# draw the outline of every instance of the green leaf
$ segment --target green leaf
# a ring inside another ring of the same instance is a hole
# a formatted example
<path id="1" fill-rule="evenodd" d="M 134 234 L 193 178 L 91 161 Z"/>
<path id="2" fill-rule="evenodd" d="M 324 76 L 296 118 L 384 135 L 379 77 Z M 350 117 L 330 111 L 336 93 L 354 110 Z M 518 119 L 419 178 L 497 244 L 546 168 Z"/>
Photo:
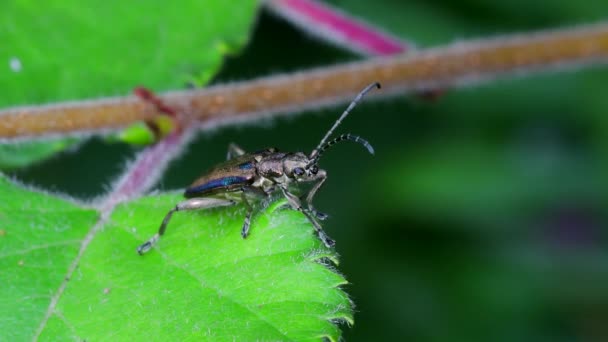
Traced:
<path id="1" fill-rule="evenodd" d="M 114 339 L 193 340 L 287 340 L 298 341 L 319 340 L 324 336 L 335 342 L 341 333 L 335 322 L 352 322 L 352 308 L 348 297 L 339 287 L 347 282 L 325 263 L 337 260 L 336 253 L 324 247 L 314 234 L 312 227 L 304 216 L 296 211 L 279 209 L 285 202 L 279 201 L 259 211 L 252 221 L 251 234 L 246 241 L 240 237 L 244 207 L 176 213 L 159 245 L 141 258 L 134 249 L 154 233 L 166 212 L 182 199 L 178 193 L 145 197 L 119 206 L 86 247 L 48 321 L 42 321 L 50 300 L 66 276 L 69 265 L 74 262 L 82 241 L 98 220 L 96 212 L 59 199 L 22 189 L 3 180 L 0 187 L 2 198 L 16 198 L 0 203 L 0 216 L 6 227 L 1 237 L 2 297 L 9 299 L 0 303 L 0 330 L 11 333 L 10 340 L 27 340 L 42 325 L 40 340 L 110 340 Z"/>
<path id="2" fill-rule="evenodd" d="M 65 277 L 70 263 L 76 258 L 80 245 L 88 230 L 99 219 L 96 211 L 84 208 L 68 201 L 49 195 L 27 190 L 9 182 L 6 178 L 0 176 L 0 271 L 0 299 L 0 334 L 3 340 L 12 341 L 22 341 L 31 340 L 49 305 L 50 300 Z"/>
<path id="3" fill-rule="evenodd" d="M 37 103 L 68 99 L 85 98 L 127 93 L 135 86 L 141 84 L 156 90 L 180 88 L 193 81 L 198 84 L 204 84 L 217 72 L 225 55 L 239 50 L 246 42 L 257 13 L 258 1 L 250 0 L 231 2 L 214 0 L 198 1 L 182 1 L 175 4 L 157 0 L 141 2 L 56 0 L 42 3 L 34 3 L 19 1 L 5 1 L 0 4 L 0 41 L 0 60 L 4 68 L 0 75 L 0 86 L 3 90 L 0 106 Z"/>

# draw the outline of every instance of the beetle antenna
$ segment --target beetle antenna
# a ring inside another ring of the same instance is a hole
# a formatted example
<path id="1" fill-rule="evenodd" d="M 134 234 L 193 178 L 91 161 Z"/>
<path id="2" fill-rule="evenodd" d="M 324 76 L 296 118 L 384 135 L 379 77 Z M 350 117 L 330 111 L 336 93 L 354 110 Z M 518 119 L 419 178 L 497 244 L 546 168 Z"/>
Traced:
<path id="1" fill-rule="evenodd" d="M 317 164 L 320 158 L 323 154 L 328 149 L 335 144 L 345 140 L 352 141 L 359 143 L 367 149 L 370 154 L 374 154 L 374 149 L 370 143 L 364 139 L 358 136 L 349 134 L 343 134 L 325 143 L 317 149 L 317 153 L 312 159 L 307 166 L 307 169 L 313 165 Z"/>
<path id="2" fill-rule="evenodd" d="M 310 158 L 318 160 L 317 156 L 321 151 L 322 147 L 325 145 L 327 140 L 338 126 L 340 125 L 342 121 L 350 112 L 357 104 L 369 91 L 375 87 L 379 89 L 381 88 L 380 82 L 374 82 L 366 87 L 359 93 L 326 134 L 315 149 L 311 153 Z M 357 137 L 359 139 L 365 142 L 367 145 L 364 144 L 368 150 L 373 151 L 373 149 L 370 150 L 371 145 L 361 138 Z M 343 138 L 342 140 L 346 139 L 351 140 L 350 138 Z"/>

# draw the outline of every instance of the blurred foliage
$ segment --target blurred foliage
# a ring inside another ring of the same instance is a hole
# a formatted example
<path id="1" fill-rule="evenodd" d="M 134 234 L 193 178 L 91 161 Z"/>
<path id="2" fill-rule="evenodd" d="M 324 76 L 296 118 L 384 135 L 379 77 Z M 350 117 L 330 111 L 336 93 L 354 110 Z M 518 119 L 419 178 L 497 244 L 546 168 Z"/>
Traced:
<path id="1" fill-rule="evenodd" d="M 371 158 L 358 146 L 342 145 L 326 154 L 321 163 L 330 176 L 317 198 L 316 207 L 332 215 L 324 227 L 337 241 L 337 250 L 342 256 L 341 269 L 352 284 L 347 289 L 356 304 L 355 327 L 346 330 L 347 341 L 393 340 L 426 341 L 608 341 L 605 319 L 608 315 L 608 215 L 606 209 L 608 154 L 608 97 L 604 93 L 608 72 L 605 67 L 581 72 L 550 74 L 497 82 L 473 88 L 448 90 L 438 100 L 430 101 L 412 96 L 360 105 L 339 130 L 362 135 L 375 145 L 377 155 Z M 336 0 L 330 2 L 421 46 L 447 43 L 465 37 L 481 37 L 592 22 L 608 13 L 607 2 L 539 1 L 535 2 L 457 1 Z M 234 127 L 201 135 L 181 159 L 173 163 L 159 187 L 165 189 L 183 188 L 208 167 L 223 159 L 228 143 L 235 141 L 249 151 L 272 145 L 285 150 L 312 150 L 343 107 L 294 118 L 260 122 L 256 126 Z M 352 60 L 359 58 L 316 41 L 281 21 L 262 14 L 251 43 L 241 56 L 230 60 L 215 82 L 224 82 Z M 82 197 L 98 195 L 119 169 L 120 163 L 130 152 L 119 146 L 107 146 L 96 139 L 84 145 L 78 154 L 69 154 L 16 173 L 16 177 Z M 105 158 L 105 167 L 96 167 L 82 160 Z"/>

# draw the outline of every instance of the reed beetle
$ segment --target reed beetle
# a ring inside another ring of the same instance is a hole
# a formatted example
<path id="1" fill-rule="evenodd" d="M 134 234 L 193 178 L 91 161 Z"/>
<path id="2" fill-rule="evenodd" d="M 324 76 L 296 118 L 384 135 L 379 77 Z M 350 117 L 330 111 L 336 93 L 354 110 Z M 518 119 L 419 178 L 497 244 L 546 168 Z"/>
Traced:
<path id="1" fill-rule="evenodd" d="M 157 233 L 136 249 L 141 256 L 151 249 L 165 232 L 174 211 L 200 210 L 234 205 L 242 201 L 247 209 L 241 232 L 243 238 L 248 237 L 253 209 L 250 200 L 268 197 L 279 190 L 292 208 L 303 213 L 313 225 L 320 240 L 328 247 L 332 247 L 335 243 L 323 230 L 317 220 L 325 220 L 327 215 L 316 210 L 312 204 L 312 200 L 327 178 L 326 171 L 318 168 L 318 162 L 325 151 L 333 145 L 342 141 L 353 141 L 361 144 L 373 155 L 373 147 L 365 140 L 356 135 L 344 134 L 328 141 L 335 130 L 366 93 L 375 87 L 380 88 L 380 84 L 376 82 L 369 85 L 359 93 L 326 134 L 315 149 L 308 156 L 301 152 L 290 153 L 280 152 L 274 147 L 248 154 L 234 143 L 229 145 L 226 161 L 217 165 L 194 182 L 184 193 L 185 201 L 179 203 L 166 214 Z M 300 198 L 291 192 L 290 187 L 293 188 L 297 183 L 315 182 L 305 199 L 307 207 L 303 207 Z"/>

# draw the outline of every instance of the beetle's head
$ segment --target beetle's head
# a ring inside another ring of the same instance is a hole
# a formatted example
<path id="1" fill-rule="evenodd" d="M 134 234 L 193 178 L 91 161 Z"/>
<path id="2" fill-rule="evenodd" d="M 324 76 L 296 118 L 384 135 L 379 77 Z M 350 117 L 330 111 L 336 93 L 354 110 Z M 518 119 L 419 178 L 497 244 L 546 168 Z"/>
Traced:
<path id="1" fill-rule="evenodd" d="M 316 179 L 316 176 L 319 170 L 315 164 L 313 167 L 308 167 L 311 161 L 304 153 L 298 152 L 289 155 L 283 162 L 283 169 L 286 175 L 296 181 L 300 182 L 304 182 Z"/>

